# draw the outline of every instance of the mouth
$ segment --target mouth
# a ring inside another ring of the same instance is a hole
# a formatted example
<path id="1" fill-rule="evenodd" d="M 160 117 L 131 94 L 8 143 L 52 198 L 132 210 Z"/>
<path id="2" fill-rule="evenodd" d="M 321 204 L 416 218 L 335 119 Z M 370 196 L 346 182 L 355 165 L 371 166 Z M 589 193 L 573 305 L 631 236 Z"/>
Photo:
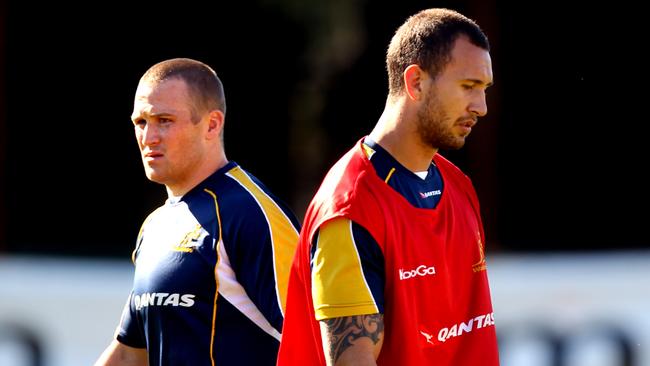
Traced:
<path id="1" fill-rule="evenodd" d="M 469 134 L 472 130 L 473 126 L 476 125 L 477 121 L 478 120 L 472 119 L 467 119 L 469 120 L 464 120 L 459 123 L 458 125 L 464 133 L 465 135 Z"/>
<path id="2" fill-rule="evenodd" d="M 154 151 L 150 151 L 143 154 L 143 157 L 145 161 L 153 161 L 163 157 L 164 155 L 163 153 Z"/>
<path id="3" fill-rule="evenodd" d="M 469 119 L 464 119 L 459 122 L 460 125 L 464 127 L 472 128 L 477 122 L 477 119 L 473 118 L 467 118 Z"/>

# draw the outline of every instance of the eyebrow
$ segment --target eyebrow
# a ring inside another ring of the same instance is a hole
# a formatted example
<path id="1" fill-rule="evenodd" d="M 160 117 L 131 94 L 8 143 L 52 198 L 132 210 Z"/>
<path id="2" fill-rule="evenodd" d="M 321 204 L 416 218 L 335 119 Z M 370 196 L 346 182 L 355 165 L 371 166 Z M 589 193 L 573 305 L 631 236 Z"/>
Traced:
<path id="1" fill-rule="evenodd" d="M 485 85 L 486 88 L 488 88 L 494 85 L 494 82 L 485 83 L 481 80 L 477 79 L 467 79 L 465 80 L 474 84 L 481 85 Z"/>
<path id="2" fill-rule="evenodd" d="M 134 121 L 143 117 L 144 116 L 142 115 L 156 118 L 163 117 L 173 117 L 174 115 L 170 113 L 165 112 L 155 113 L 149 113 L 145 112 L 143 113 L 139 113 L 136 115 L 131 115 L 131 120 Z"/>

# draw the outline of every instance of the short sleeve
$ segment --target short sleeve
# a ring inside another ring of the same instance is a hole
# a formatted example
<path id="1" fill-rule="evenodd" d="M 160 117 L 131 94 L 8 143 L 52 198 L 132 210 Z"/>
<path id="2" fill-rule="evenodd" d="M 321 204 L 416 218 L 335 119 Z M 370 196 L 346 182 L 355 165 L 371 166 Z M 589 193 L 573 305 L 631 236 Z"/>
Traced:
<path id="1" fill-rule="evenodd" d="M 338 218 L 327 222 L 321 227 L 314 239 L 315 243 L 312 247 L 312 293 L 315 315 L 317 320 L 348 316 L 379 313 L 383 313 L 383 296 L 385 280 L 384 257 L 378 244 L 366 229 L 346 218 Z"/>
<path id="2" fill-rule="evenodd" d="M 115 338 L 121 343 L 134 348 L 146 348 L 146 340 L 143 333 L 136 314 L 132 299 L 133 299 L 133 293 L 131 293 L 123 309 L 119 326 L 117 327 Z"/>

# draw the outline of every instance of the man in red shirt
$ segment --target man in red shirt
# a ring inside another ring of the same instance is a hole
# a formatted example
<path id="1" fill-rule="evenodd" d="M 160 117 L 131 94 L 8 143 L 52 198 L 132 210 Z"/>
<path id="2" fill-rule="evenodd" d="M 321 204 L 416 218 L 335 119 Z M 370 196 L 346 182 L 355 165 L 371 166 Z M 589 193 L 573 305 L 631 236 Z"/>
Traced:
<path id="1" fill-rule="evenodd" d="M 449 9 L 427 9 L 412 16 L 396 31 L 387 53 L 389 92 L 384 112 L 370 135 L 363 138 L 331 168 L 307 211 L 290 277 L 286 313 L 278 365 L 432 365 L 495 366 L 499 364 L 494 320 L 484 254 L 484 236 L 477 196 L 469 178 L 439 154 L 438 149 L 460 149 L 479 118 L 487 113 L 486 90 L 493 81 L 488 39 L 474 21 Z"/>

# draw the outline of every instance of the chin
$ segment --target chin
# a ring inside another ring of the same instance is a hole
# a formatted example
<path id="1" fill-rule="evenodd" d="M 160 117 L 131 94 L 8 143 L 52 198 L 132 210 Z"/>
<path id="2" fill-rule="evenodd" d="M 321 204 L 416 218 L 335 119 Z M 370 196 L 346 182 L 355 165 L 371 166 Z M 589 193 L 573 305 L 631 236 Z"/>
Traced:
<path id="1" fill-rule="evenodd" d="M 161 175 L 156 173 L 156 172 L 150 170 L 146 170 L 145 173 L 146 177 L 151 181 L 157 183 L 163 184 L 164 179 Z"/>
<path id="2" fill-rule="evenodd" d="M 461 149 L 464 145 L 465 144 L 465 140 L 463 138 L 462 140 L 448 143 L 449 144 L 445 144 L 439 147 L 439 149 L 446 150 L 457 150 Z"/>

